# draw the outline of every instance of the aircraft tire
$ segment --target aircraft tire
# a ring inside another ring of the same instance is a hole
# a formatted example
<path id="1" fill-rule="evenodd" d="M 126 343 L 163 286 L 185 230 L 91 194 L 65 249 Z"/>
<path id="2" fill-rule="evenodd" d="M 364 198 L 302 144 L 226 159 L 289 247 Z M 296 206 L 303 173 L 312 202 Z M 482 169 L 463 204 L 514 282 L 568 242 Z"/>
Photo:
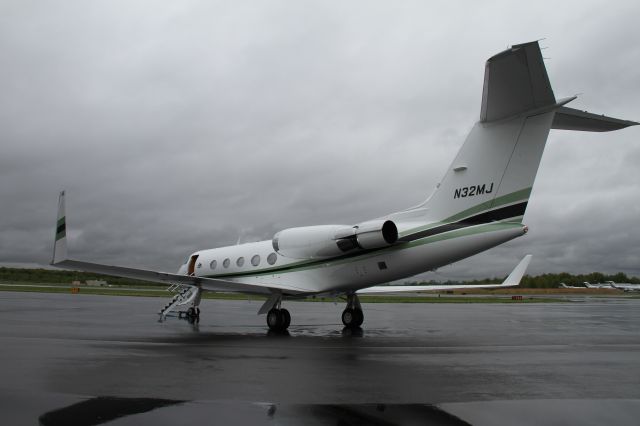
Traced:
<path id="1" fill-rule="evenodd" d="M 282 328 L 282 330 L 286 330 L 289 328 L 291 321 L 291 316 L 288 310 L 286 309 L 282 309 L 280 310 L 283 321 Z"/>
<path id="2" fill-rule="evenodd" d="M 342 321 L 345 327 L 353 329 L 355 328 L 359 328 L 362 324 L 364 320 L 364 315 L 362 309 L 346 308 L 342 314 Z"/>
<path id="3" fill-rule="evenodd" d="M 360 327 L 363 323 L 364 319 L 364 315 L 362 309 L 354 309 L 354 322 L 353 327 L 355 328 Z"/>
<path id="4" fill-rule="evenodd" d="M 281 331 L 284 323 L 284 317 L 280 310 L 274 308 L 270 310 L 267 314 L 267 324 L 270 330 L 275 331 Z"/>
<path id="5" fill-rule="evenodd" d="M 343 311 L 342 316 L 342 321 L 345 327 L 350 328 L 354 327 L 354 321 L 355 319 L 354 314 L 354 310 L 351 308 L 347 308 Z"/>

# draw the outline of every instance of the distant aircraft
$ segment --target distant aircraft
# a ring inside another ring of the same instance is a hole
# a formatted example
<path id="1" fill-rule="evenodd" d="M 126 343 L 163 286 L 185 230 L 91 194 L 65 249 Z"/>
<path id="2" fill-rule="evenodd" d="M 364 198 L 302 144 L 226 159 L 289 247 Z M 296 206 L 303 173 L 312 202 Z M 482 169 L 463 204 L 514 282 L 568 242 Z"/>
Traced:
<path id="1" fill-rule="evenodd" d="M 564 283 L 560 283 L 559 286 L 560 288 L 571 289 L 583 289 L 586 287 L 580 286 L 570 286 Z"/>
<path id="2" fill-rule="evenodd" d="M 611 287 L 628 292 L 636 291 L 640 291 L 640 284 L 624 283 L 616 283 L 613 281 L 605 281 L 605 283 L 610 285 Z"/>
<path id="3" fill-rule="evenodd" d="M 584 282 L 585 287 L 593 289 L 610 289 L 615 288 L 609 283 L 598 283 L 592 284 L 588 282 Z"/>
<path id="4" fill-rule="evenodd" d="M 441 286 L 375 286 L 379 284 L 408 277 L 461 260 L 526 234 L 528 229 L 522 221 L 550 129 L 597 131 L 618 130 L 638 123 L 593 114 L 566 107 L 576 96 L 557 100 L 551 87 L 538 43 L 531 42 L 513 46 L 486 61 L 480 117 L 440 182 L 427 200 L 412 208 L 352 225 L 322 225 L 283 229 L 270 240 L 198 251 L 190 254 L 176 274 L 92 263 L 68 259 L 67 254 L 65 203 L 64 191 L 60 194 L 57 227 L 52 264 L 59 267 L 171 284 L 180 291 L 160 312 L 161 319 L 180 306 L 189 305 L 188 314 L 198 318 L 202 291 L 234 292 L 260 294 L 269 296 L 257 313 L 265 315 L 270 330 L 283 331 L 289 327 L 291 315 L 282 305 L 284 300 L 317 295 L 346 296 L 346 307 L 342 314 L 342 323 L 349 328 L 359 327 L 365 319 L 358 295 L 445 289 L 506 287 L 518 285 L 531 259 L 530 255 L 525 256 L 502 284 Z"/>

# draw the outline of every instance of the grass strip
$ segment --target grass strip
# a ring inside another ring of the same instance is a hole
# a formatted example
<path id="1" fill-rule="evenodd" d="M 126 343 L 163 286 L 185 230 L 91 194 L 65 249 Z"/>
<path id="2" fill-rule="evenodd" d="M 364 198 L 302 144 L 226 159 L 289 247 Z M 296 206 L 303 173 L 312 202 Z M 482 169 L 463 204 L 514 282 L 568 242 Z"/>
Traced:
<path id="1" fill-rule="evenodd" d="M 453 296 L 444 296 L 440 297 L 436 295 L 422 296 L 396 296 L 385 295 L 381 296 L 360 296 L 360 302 L 365 303 L 546 303 L 569 302 L 565 299 L 544 297 L 524 297 L 520 300 L 513 300 L 509 297 L 483 296 L 475 297 Z M 72 293 L 72 288 L 68 286 L 45 286 L 23 285 L 4 286 L 0 284 L 0 291 L 47 293 L 53 293 L 74 295 L 78 294 L 143 297 L 158 297 L 169 298 L 174 295 L 164 290 L 151 290 L 93 287 L 80 287 L 78 293 Z M 233 293 L 220 293 L 207 291 L 202 294 L 204 299 L 229 300 L 265 300 L 264 296 Z M 337 299 L 322 297 L 309 297 L 298 300 L 310 302 L 333 302 Z"/>

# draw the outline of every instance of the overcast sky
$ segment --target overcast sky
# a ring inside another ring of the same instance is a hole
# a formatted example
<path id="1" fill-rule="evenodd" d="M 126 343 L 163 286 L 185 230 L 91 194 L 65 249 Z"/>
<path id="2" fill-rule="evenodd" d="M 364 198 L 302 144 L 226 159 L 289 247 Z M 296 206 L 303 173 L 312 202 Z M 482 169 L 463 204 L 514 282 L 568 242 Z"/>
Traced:
<path id="1" fill-rule="evenodd" d="M 512 2 L 336 1 L 14 1 L 0 0 L 0 262 L 49 262 L 59 190 L 67 189 L 67 219 L 71 256 L 85 260 L 174 271 L 191 251 L 271 237 L 286 227 L 329 223 L 352 224 L 415 205 L 429 195 L 478 118 L 485 59 L 513 44 L 541 39 L 549 75 L 557 98 L 581 94 L 571 106 L 626 119 L 640 120 L 640 4 L 637 0 L 607 4 L 597 1 Z M 431 274 L 426 278 L 451 279 L 506 275 L 526 252 L 534 255 L 529 272 L 624 272 L 640 276 L 640 126 L 612 133 L 551 132 L 525 219 L 530 228 L 529 235 Z"/>

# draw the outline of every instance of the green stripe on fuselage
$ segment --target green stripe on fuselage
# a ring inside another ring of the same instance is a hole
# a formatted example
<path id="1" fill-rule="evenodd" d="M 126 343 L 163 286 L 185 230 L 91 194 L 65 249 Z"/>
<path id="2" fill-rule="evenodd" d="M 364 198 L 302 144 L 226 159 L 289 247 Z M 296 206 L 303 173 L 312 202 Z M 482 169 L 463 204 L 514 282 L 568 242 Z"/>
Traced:
<path id="1" fill-rule="evenodd" d="M 422 245 L 443 241 L 455 238 L 502 230 L 521 228 L 523 224 L 504 221 L 502 222 L 495 222 L 473 226 L 461 229 L 450 231 L 409 242 L 364 252 L 358 252 L 337 258 L 322 260 L 314 260 L 297 262 L 278 267 L 260 270 L 217 275 L 209 275 L 203 277 L 207 278 L 228 278 L 248 276 L 257 276 L 288 273 L 333 266 L 366 259 L 382 254 L 400 250 L 404 250 Z"/>
<path id="2" fill-rule="evenodd" d="M 453 215 L 443 220 L 419 227 L 406 230 L 400 233 L 399 237 L 402 238 L 418 232 L 426 230 L 439 226 L 459 221 L 463 219 L 489 210 L 498 207 L 520 201 L 526 200 L 529 198 L 532 188 L 531 187 L 516 191 L 479 204 L 470 208 Z"/>

